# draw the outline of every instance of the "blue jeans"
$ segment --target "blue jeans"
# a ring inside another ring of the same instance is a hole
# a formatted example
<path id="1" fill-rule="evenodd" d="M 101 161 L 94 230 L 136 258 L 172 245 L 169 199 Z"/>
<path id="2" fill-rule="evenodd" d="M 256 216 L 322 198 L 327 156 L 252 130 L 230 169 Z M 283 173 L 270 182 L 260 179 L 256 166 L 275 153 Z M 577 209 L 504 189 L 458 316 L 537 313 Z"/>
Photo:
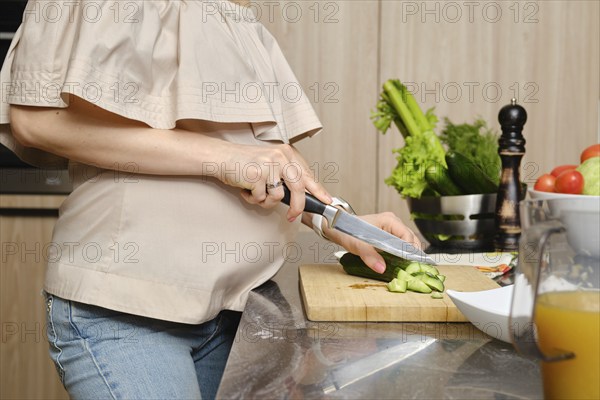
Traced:
<path id="1" fill-rule="evenodd" d="M 215 397 L 239 322 L 240 312 L 223 311 L 215 319 L 199 325 L 189 325 L 158 320 L 119 312 L 63 299 L 46 293 L 48 326 L 47 330 L 51 356 L 63 384 L 71 397 L 77 399 L 211 399 Z"/>

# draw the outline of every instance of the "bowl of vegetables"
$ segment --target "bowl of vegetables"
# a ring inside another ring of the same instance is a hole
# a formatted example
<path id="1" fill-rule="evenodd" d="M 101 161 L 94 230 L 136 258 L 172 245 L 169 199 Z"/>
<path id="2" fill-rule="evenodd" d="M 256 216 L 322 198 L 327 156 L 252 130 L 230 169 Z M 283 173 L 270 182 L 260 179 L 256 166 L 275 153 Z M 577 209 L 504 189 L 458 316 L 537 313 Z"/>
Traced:
<path id="1" fill-rule="evenodd" d="M 543 174 L 536 180 L 533 191 L 531 191 L 533 198 L 542 198 L 565 197 L 563 195 L 575 195 L 600 196 L 600 144 L 595 144 L 584 149 L 580 156 L 580 165 L 568 164 L 557 166 L 549 173 Z"/>
<path id="2" fill-rule="evenodd" d="M 444 119 L 445 125 L 438 135 L 435 130 L 439 121 L 432 108 L 423 112 L 410 92 L 399 80 L 388 80 L 384 84 L 377 106 L 371 117 L 376 128 L 384 134 L 394 124 L 404 139 L 404 146 L 395 150 L 397 164 L 385 182 L 390 186 L 394 187 L 407 202 L 414 222 L 424 238 L 438 249 L 477 250 L 492 250 L 495 231 L 495 206 L 502 165 L 498 152 L 498 134 L 488 127 L 484 119 L 477 119 L 472 123 L 455 124 L 448 118 Z"/>
<path id="3" fill-rule="evenodd" d="M 579 254 L 596 258 L 600 258 L 600 143 L 588 147 L 581 154 L 579 166 L 572 164 L 559 166 L 553 169 L 550 174 L 544 174 L 537 179 L 533 190 L 529 190 L 530 197 L 534 200 L 546 200 L 549 208 L 553 216 L 559 219 L 566 229 L 568 240 L 571 246 Z"/>

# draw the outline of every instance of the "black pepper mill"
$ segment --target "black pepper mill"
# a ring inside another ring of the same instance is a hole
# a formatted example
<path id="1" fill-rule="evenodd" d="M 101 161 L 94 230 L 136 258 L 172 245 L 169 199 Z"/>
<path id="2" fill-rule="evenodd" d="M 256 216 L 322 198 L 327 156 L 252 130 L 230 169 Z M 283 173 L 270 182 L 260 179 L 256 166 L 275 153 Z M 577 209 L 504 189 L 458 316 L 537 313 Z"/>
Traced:
<path id="1" fill-rule="evenodd" d="M 502 164 L 502 171 L 499 189 L 497 194 L 495 222 L 496 228 L 496 235 L 494 239 L 494 246 L 497 251 L 517 251 L 521 232 L 519 210 L 519 202 L 522 197 L 519 172 L 521 159 L 525 153 L 525 140 L 522 134 L 522 130 L 527 118 L 526 110 L 516 103 L 516 99 L 512 98 L 510 105 L 505 106 L 499 111 L 498 119 L 502 130 L 502 134 L 499 140 L 499 147 L 498 151 Z"/>

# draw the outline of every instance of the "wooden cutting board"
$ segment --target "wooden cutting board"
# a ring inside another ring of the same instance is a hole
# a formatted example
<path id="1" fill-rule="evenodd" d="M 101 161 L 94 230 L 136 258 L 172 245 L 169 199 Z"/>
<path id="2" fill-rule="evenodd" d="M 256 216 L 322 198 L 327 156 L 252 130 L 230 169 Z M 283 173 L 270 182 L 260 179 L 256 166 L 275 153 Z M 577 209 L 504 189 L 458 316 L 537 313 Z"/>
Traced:
<path id="1" fill-rule="evenodd" d="M 457 308 L 447 294 L 443 294 L 443 299 L 433 299 L 430 295 L 411 292 L 401 293 L 393 293 L 388 291 L 384 282 L 348 275 L 343 270 L 341 265 L 329 264 L 313 264 L 299 266 L 300 288 L 308 319 L 312 321 L 384 321 L 407 322 L 463 322 L 467 320 Z M 498 284 L 474 268 L 466 266 L 446 266 L 442 265 L 437 267 L 441 274 L 446 275 L 445 288 L 468 292 L 499 288 Z"/>

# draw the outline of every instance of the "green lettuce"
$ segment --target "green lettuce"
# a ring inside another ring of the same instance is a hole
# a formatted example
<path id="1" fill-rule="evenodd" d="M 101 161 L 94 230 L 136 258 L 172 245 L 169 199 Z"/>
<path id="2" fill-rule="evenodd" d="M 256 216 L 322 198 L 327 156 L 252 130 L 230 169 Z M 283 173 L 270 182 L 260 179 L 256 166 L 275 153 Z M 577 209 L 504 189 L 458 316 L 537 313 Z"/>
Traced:
<path id="1" fill-rule="evenodd" d="M 430 130 L 409 136 L 405 140 L 405 146 L 399 149 L 392 150 L 396 155 L 397 165 L 390 176 L 385 180 L 385 183 L 395 188 L 403 197 L 420 198 L 428 187 L 425 177 L 425 170 L 431 165 L 437 163 L 445 166 L 445 152 L 434 132 Z"/>

